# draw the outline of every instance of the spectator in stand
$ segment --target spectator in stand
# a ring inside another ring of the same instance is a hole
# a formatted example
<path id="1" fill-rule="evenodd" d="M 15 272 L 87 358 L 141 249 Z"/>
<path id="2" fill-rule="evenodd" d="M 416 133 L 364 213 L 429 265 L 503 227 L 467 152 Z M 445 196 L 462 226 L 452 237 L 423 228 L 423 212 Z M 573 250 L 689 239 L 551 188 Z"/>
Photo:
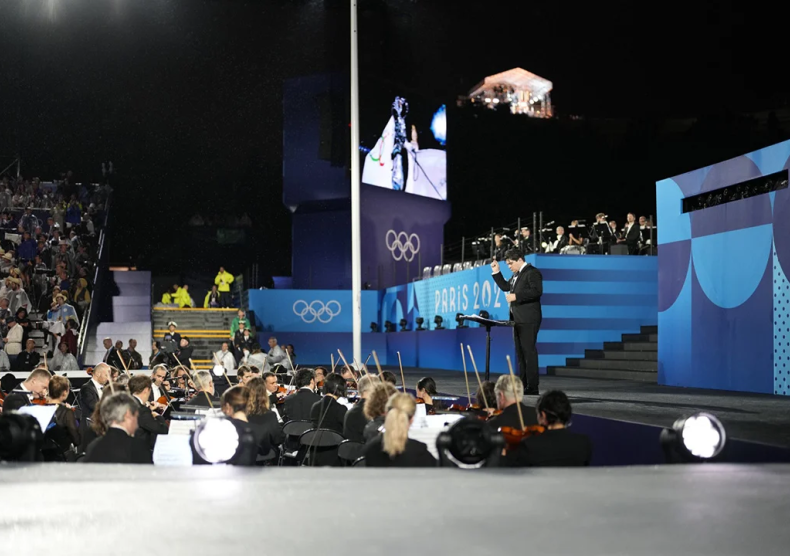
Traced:
<path id="1" fill-rule="evenodd" d="M 16 360 L 16 372 L 32 372 L 38 365 L 40 361 L 40 355 L 35 350 L 36 347 L 34 339 L 28 339 L 25 344 L 26 346 L 25 350 L 19 353 Z"/>
<path id="2" fill-rule="evenodd" d="M 176 283 L 170 289 L 170 290 L 164 293 L 161 300 L 161 303 L 166 305 L 175 304 L 177 303 L 176 298 L 179 287 Z"/>
<path id="3" fill-rule="evenodd" d="M 69 351 L 69 345 L 65 342 L 61 342 L 58 347 L 58 348 L 53 357 L 51 364 L 51 370 L 60 372 L 71 371 L 79 371 L 80 369 L 76 359 Z"/>
<path id="4" fill-rule="evenodd" d="M 253 366 L 261 370 L 265 368 L 265 364 L 266 358 L 265 354 L 262 352 L 260 344 L 254 343 L 252 346 L 250 355 L 247 358 L 246 365 Z"/>
<path id="5" fill-rule="evenodd" d="M 11 270 L 15 266 L 13 253 L 10 251 L 3 254 L 2 259 L 0 259 L 0 273 L 9 274 Z"/>
<path id="6" fill-rule="evenodd" d="M 24 232 L 31 233 L 38 227 L 40 226 L 40 222 L 38 218 L 33 214 L 33 207 L 28 206 L 25 210 L 24 216 L 20 217 L 19 226 Z"/>
<path id="7" fill-rule="evenodd" d="M 204 308 L 219 308 L 221 304 L 219 291 L 217 285 L 213 285 L 211 290 L 206 294 L 204 301 Z"/>
<path id="8" fill-rule="evenodd" d="M 182 336 L 179 345 L 179 349 L 176 355 L 181 364 L 190 368 L 191 368 L 191 359 L 194 349 L 190 344 L 190 339 L 186 336 Z"/>
<path id="9" fill-rule="evenodd" d="M 171 341 L 175 342 L 176 349 L 180 344 L 181 340 L 181 335 L 176 331 L 177 327 L 177 323 L 174 321 L 170 321 L 168 324 L 168 332 L 164 333 L 164 342 Z"/>
<path id="10" fill-rule="evenodd" d="M 175 294 L 173 300 L 180 308 L 191 308 L 195 306 L 194 301 L 189 294 L 188 289 L 189 289 L 188 285 L 184 284 L 183 286 L 177 289 Z"/>
<path id="11" fill-rule="evenodd" d="M 88 288 L 88 281 L 84 278 L 79 278 L 76 287 L 74 291 L 73 298 L 79 312 L 84 316 L 85 312 L 90 304 L 91 298 L 90 292 Z"/>
<path id="12" fill-rule="evenodd" d="M 270 349 L 266 356 L 265 368 L 264 371 L 272 371 L 275 366 L 281 365 L 283 360 L 286 359 L 285 351 L 278 345 L 276 337 L 273 336 L 269 338 L 268 343 Z"/>
<path id="13" fill-rule="evenodd" d="M 79 326 L 79 319 L 76 311 L 74 307 L 66 302 L 66 296 L 61 293 L 57 295 L 56 300 L 57 305 L 52 308 L 53 309 L 47 313 L 47 320 L 55 322 L 64 322 L 70 319 L 76 320 Z"/>
<path id="14" fill-rule="evenodd" d="M 65 241 L 61 241 L 58 246 L 58 251 L 53 258 L 53 262 L 56 267 L 60 264 L 64 265 L 65 271 L 69 274 L 76 274 L 76 265 L 73 254 L 69 250 L 69 244 Z M 62 288 L 63 289 L 69 289 L 67 288 Z"/>
<path id="15" fill-rule="evenodd" d="M 35 258 L 37 250 L 37 243 L 31 236 L 30 232 L 25 231 L 23 235 L 23 239 L 18 247 L 17 252 L 20 263 L 32 261 Z"/>
<path id="16" fill-rule="evenodd" d="M 237 315 L 231 323 L 230 334 L 230 338 L 235 338 L 236 334 L 239 329 L 240 323 L 244 323 L 246 329 L 251 329 L 251 325 L 250 320 L 246 318 L 246 314 L 243 309 L 239 309 Z"/>
<path id="17" fill-rule="evenodd" d="M 130 358 L 126 350 L 123 349 L 123 341 L 119 340 L 115 342 L 115 352 L 118 354 L 120 363 L 117 368 L 122 371 L 124 371 L 129 368 L 129 364 Z"/>
<path id="18" fill-rule="evenodd" d="M 67 227 L 71 228 L 80 224 L 82 220 L 82 208 L 77 200 L 75 195 L 72 195 L 72 197 L 68 207 L 66 210 L 66 214 L 65 218 Z"/>
<path id="19" fill-rule="evenodd" d="M 225 341 L 221 345 L 221 350 L 215 353 L 215 364 L 221 364 L 225 368 L 226 372 L 230 373 L 235 370 L 236 362 L 233 354 L 229 350 L 229 342 Z"/>
<path id="20" fill-rule="evenodd" d="M 41 256 L 41 261 L 47 269 L 52 268 L 52 256 L 51 251 L 44 239 L 39 239 L 37 243 L 37 255 Z"/>
<path id="21" fill-rule="evenodd" d="M 244 349 L 251 351 L 255 338 L 251 336 L 250 331 L 246 326 L 245 321 L 241 321 L 238 326 L 238 329 L 234 336 L 234 346 L 242 353 Z"/>
<path id="22" fill-rule="evenodd" d="M 14 359 L 22 350 L 22 345 L 23 331 L 22 327 L 17 324 L 14 317 L 10 317 L 6 319 L 8 330 L 7 336 L 3 340 L 5 344 L 5 351 L 12 363 Z"/>
<path id="23" fill-rule="evenodd" d="M 67 329 L 62 339 L 62 343 L 66 343 L 70 354 L 76 357 L 78 344 L 78 326 L 76 321 L 72 320 L 67 320 L 66 325 Z"/>
<path id="24" fill-rule="evenodd" d="M 224 267 L 220 267 L 217 275 L 215 278 L 214 282 L 218 287 L 220 293 L 221 307 L 231 307 L 231 302 L 230 287 L 234 280 L 233 275 L 227 272 Z"/>
<path id="25" fill-rule="evenodd" d="M 283 367 L 284 367 L 290 375 L 293 371 L 296 364 L 295 362 L 296 358 L 296 354 L 294 350 L 294 346 L 291 344 L 287 344 L 283 347 L 286 354 L 285 358 L 282 362 Z"/>
<path id="26" fill-rule="evenodd" d="M 22 282 L 17 278 L 9 278 L 6 282 L 10 284 L 9 303 L 9 307 L 12 313 L 16 313 L 21 308 L 27 309 L 30 305 L 30 301 L 28 295 L 22 287 Z"/>

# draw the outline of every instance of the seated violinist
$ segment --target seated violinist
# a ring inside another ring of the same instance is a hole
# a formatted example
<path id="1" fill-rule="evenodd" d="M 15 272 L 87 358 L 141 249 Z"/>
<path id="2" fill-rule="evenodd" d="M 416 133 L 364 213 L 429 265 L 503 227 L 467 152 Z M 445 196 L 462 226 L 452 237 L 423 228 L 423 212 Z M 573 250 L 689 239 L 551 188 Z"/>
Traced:
<path id="1" fill-rule="evenodd" d="M 379 430 L 383 425 L 385 420 L 387 403 L 390 397 L 397 393 L 395 387 L 386 382 L 380 383 L 374 385 L 368 397 L 363 409 L 363 414 L 368 421 L 363 430 L 364 441 L 367 443 L 379 435 Z"/>
<path id="2" fill-rule="evenodd" d="M 199 370 L 194 375 L 196 383 L 196 392 L 188 403 L 193 406 L 219 408 L 220 399 L 216 397 L 213 380 L 210 372 L 205 370 Z"/>
<path id="3" fill-rule="evenodd" d="M 495 384 L 494 391 L 496 398 L 497 409 L 501 410 L 501 414 L 495 416 L 488 422 L 495 431 L 502 427 L 510 427 L 516 429 L 521 430 L 521 424 L 518 411 L 516 404 L 521 404 L 521 412 L 525 426 L 538 425 L 537 420 L 532 409 L 522 403 L 523 397 L 523 384 L 519 378 L 508 375 L 501 375 Z M 514 384 L 516 390 L 514 393 Z"/>
<path id="4" fill-rule="evenodd" d="M 384 382 L 388 382 L 394 386 L 397 386 L 397 377 L 393 372 L 389 371 L 382 371 L 380 377 Z"/>
<path id="5" fill-rule="evenodd" d="M 33 399 L 45 397 L 50 383 L 51 375 L 47 370 L 39 368 L 31 372 L 27 379 L 9 394 L 6 397 L 2 406 L 4 411 L 13 411 L 27 405 L 31 405 Z"/>
<path id="6" fill-rule="evenodd" d="M 314 369 L 316 384 L 316 388 L 322 388 L 327 374 L 327 370 L 324 367 L 320 366 Z"/>
<path id="7" fill-rule="evenodd" d="M 384 423 L 384 433 L 377 436 L 365 445 L 364 452 L 367 467 L 431 467 L 436 466 L 436 460 L 424 443 L 408 438 L 408 432 L 413 420 L 416 409 L 415 401 L 409 393 L 399 393 L 390 397 L 386 405 L 386 417 Z"/>
<path id="8" fill-rule="evenodd" d="M 157 365 L 152 371 L 150 380 L 151 382 L 151 392 L 148 401 L 158 401 L 163 397 L 166 399 L 170 398 L 168 397 L 164 384 L 167 374 L 167 368 L 163 365 Z"/>
<path id="9" fill-rule="evenodd" d="M 45 432 L 45 445 L 42 451 L 45 461 L 62 461 L 73 460 L 76 456 L 76 448 L 81 444 L 81 436 L 77 424 L 75 413 L 71 407 L 65 401 L 70 393 L 70 385 L 68 379 L 62 376 L 52 376 L 49 382 L 48 393 L 48 402 L 57 406 L 50 425 Z"/>
<path id="10" fill-rule="evenodd" d="M 85 457 L 82 461 L 86 463 L 152 463 L 152 454 L 146 442 L 134 436 L 138 428 L 138 415 L 140 411 L 140 404 L 126 392 L 120 392 L 103 399 L 99 407 L 102 419 L 106 426 L 106 430 L 103 435 L 93 440 L 87 448 Z"/>
<path id="11" fill-rule="evenodd" d="M 251 381 L 255 379 L 261 379 L 260 369 L 255 366 L 247 366 L 248 370 L 244 378 L 243 384 L 246 385 Z"/>
<path id="12" fill-rule="evenodd" d="M 263 373 L 262 378 L 266 386 L 266 388 L 269 393 L 269 405 L 271 408 L 275 408 L 280 398 L 286 395 L 278 393 L 279 386 L 276 374 L 268 371 Z"/>
<path id="13" fill-rule="evenodd" d="M 568 428 L 572 413 L 571 405 L 565 393 L 557 390 L 544 393 L 537 402 L 536 410 L 538 421 L 546 430 L 541 434 L 531 436 L 522 440 L 515 452 L 508 456 L 510 466 L 535 466 L 554 467 L 589 466 L 592 454 L 592 443 L 586 435 L 570 432 Z"/>
<path id="14" fill-rule="evenodd" d="M 416 397 L 423 400 L 426 406 L 426 414 L 434 414 L 436 409 L 443 409 L 440 403 L 434 401 L 433 397 L 438 395 L 435 380 L 430 377 L 424 377 L 416 384 Z"/>
<path id="15" fill-rule="evenodd" d="M 315 376 L 313 370 L 309 369 L 300 369 L 295 373 L 294 382 L 296 393 L 286 396 L 283 406 L 284 413 L 283 418 L 283 422 L 302 420 L 310 421 L 311 417 L 311 412 L 313 404 L 320 401 L 320 396 L 315 393 Z"/>
<path id="16" fill-rule="evenodd" d="M 138 427 L 135 436 L 147 441 L 152 451 L 158 435 L 168 433 L 168 426 L 162 416 L 153 412 L 156 410 L 161 410 L 165 407 L 155 401 L 150 402 L 148 401 L 151 394 L 152 386 L 151 380 L 146 375 L 137 375 L 130 378 L 128 385 L 130 393 L 140 405 L 138 417 Z"/>
<path id="17" fill-rule="evenodd" d="M 342 434 L 347 408 L 338 402 L 338 398 L 345 398 L 346 394 L 346 381 L 339 375 L 335 373 L 330 373 L 324 382 L 323 391 L 324 396 L 318 401 L 314 403 L 311 409 L 310 417 L 315 428 L 330 429 Z"/>
<path id="18" fill-rule="evenodd" d="M 344 418 L 344 422 L 342 435 L 349 440 L 357 442 L 364 442 L 364 429 L 369 420 L 365 415 L 364 410 L 366 402 L 375 386 L 380 383 L 378 377 L 367 375 L 358 380 L 358 387 L 359 401 L 348 410 Z"/>
<path id="19" fill-rule="evenodd" d="M 356 383 L 357 377 L 355 371 L 349 367 L 345 365 L 340 367 L 339 373 L 347 382 L 349 388 L 356 389 Z"/>
<path id="20" fill-rule="evenodd" d="M 477 405 L 481 413 L 488 417 L 492 416 L 497 410 L 497 406 L 495 390 L 495 386 L 493 382 L 489 381 L 483 381 L 480 386 L 479 386 L 475 395 L 475 405 Z"/>

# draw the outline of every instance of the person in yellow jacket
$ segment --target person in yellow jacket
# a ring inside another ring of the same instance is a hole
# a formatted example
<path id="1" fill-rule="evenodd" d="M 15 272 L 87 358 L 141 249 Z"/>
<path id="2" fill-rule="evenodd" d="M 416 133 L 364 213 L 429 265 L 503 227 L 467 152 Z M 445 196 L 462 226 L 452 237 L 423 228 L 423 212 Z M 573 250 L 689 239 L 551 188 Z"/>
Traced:
<path id="1" fill-rule="evenodd" d="M 216 284 L 212 286 L 212 288 L 206 295 L 204 301 L 204 308 L 220 308 L 220 295 L 218 290 L 218 286 Z"/>
<path id="2" fill-rule="evenodd" d="M 223 307 L 230 307 L 231 300 L 230 289 L 230 285 L 233 283 L 234 279 L 233 275 L 225 271 L 224 267 L 220 267 L 217 275 L 215 278 L 214 282 L 218 287 L 220 293 L 221 305 Z"/>
<path id="3" fill-rule="evenodd" d="M 186 284 L 181 287 L 177 288 L 177 290 L 173 297 L 173 302 L 177 304 L 182 308 L 189 308 L 194 307 L 194 302 L 189 294 L 189 288 Z"/>

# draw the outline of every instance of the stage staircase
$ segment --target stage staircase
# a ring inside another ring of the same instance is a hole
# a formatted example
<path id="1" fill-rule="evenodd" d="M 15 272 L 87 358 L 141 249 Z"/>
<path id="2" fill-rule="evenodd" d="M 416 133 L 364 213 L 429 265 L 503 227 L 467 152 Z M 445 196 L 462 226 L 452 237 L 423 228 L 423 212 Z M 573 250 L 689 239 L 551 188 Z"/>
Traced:
<path id="1" fill-rule="evenodd" d="M 161 341 L 168 330 L 167 323 L 173 321 L 177 323 L 177 333 L 189 338 L 190 344 L 194 349 L 192 359 L 197 369 L 209 369 L 213 366 L 212 361 L 212 353 L 219 350 L 222 342 L 230 339 L 230 326 L 237 313 L 237 309 L 177 309 L 161 307 L 154 307 L 153 312 L 154 339 Z"/>
<path id="2" fill-rule="evenodd" d="M 639 334 L 630 333 L 622 334 L 622 342 L 604 342 L 602 350 L 585 350 L 585 358 L 567 358 L 565 366 L 548 366 L 547 375 L 562 377 L 613 379 L 657 383 L 658 367 L 657 357 L 658 343 L 658 331 L 657 326 L 642 326 Z"/>

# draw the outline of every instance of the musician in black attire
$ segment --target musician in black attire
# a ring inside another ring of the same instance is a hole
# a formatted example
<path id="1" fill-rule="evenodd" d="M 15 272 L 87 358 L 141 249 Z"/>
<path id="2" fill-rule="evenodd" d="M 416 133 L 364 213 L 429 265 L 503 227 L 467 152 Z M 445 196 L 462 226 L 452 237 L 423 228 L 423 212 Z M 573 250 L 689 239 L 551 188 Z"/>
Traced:
<path id="1" fill-rule="evenodd" d="M 3 403 L 3 411 L 14 411 L 20 408 L 31 404 L 34 397 L 42 397 L 48 388 L 51 376 L 47 370 L 43 369 L 38 369 L 31 372 L 27 379 L 23 382 L 9 394 L 6 397 Z"/>
<path id="2" fill-rule="evenodd" d="M 513 332 L 519 375 L 524 385 L 524 393 L 530 395 L 539 395 L 538 360 L 536 342 L 542 318 L 542 313 L 540 299 L 543 292 L 543 279 L 539 270 L 525 261 L 520 251 L 512 248 L 505 255 L 505 261 L 513 275 L 509 282 L 502 277 L 498 261 L 491 262 L 494 281 L 502 291 L 507 292 L 506 299 L 510 307 L 510 317 L 515 323 Z"/>
<path id="3" fill-rule="evenodd" d="M 547 428 L 544 433 L 528 437 L 521 442 L 516 450 L 508 455 L 507 462 L 513 466 L 537 466 L 552 467 L 589 466 L 592 455 L 592 443 L 586 435 L 571 432 L 567 429 L 572 413 L 571 405 L 565 393 L 560 391 L 550 391 L 543 394 L 538 401 L 536 408 L 539 424 Z"/>
<path id="4" fill-rule="evenodd" d="M 491 418 L 488 423 L 495 431 L 502 427 L 509 427 L 521 430 L 521 423 L 519 416 L 517 404 L 521 404 L 521 412 L 525 427 L 538 424 L 536 417 L 532 409 L 523 404 L 523 388 L 522 381 L 516 377 L 512 377 L 509 375 L 502 375 L 498 379 L 494 387 L 494 392 L 497 409 L 501 410 L 500 414 Z"/>
<path id="5" fill-rule="evenodd" d="M 624 230 L 623 238 L 618 239 L 618 243 L 625 242 L 628 248 L 629 254 L 632 255 L 638 254 L 639 249 L 638 244 L 641 237 L 640 227 L 636 222 L 635 214 L 631 213 L 628 213 L 626 226 Z"/>
<path id="6" fill-rule="evenodd" d="M 140 411 L 138 417 L 138 429 L 134 435 L 148 441 L 151 449 L 153 451 L 157 436 L 161 434 L 168 434 L 168 427 L 164 419 L 161 415 L 154 415 L 149 405 L 148 401 L 152 390 L 150 377 L 143 375 L 136 375 L 129 380 L 128 387 L 130 392 L 140 405 Z M 153 404 L 157 404 L 157 402 L 149 402 Z"/>
<path id="7" fill-rule="evenodd" d="M 220 400 L 216 395 L 213 381 L 210 372 L 201 369 L 194 374 L 196 385 L 196 392 L 190 400 L 188 405 L 202 407 L 218 408 Z"/>
<path id="8" fill-rule="evenodd" d="M 417 405 L 411 395 L 404 393 L 392 395 L 388 401 L 386 407 L 386 416 L 384 424 L 384 433 L 378 435 L 367 443 L 364 449 L 366 467 L 432 467 L 436 465 L 436 460 L 424 443 L 408 438 L 408 432 L 413 420 Z"/>
<path id="9" fill-rule="evenodd" d="M 104 435 L 91 442 L 87 449 L 85 458 L 81 461 L 87 463 L 152 463 L 152 453 L 145 441 L 133 436 L 138 427 L 138 415 L 140 407 L 133 397 L 123 391 L 103 399 L 100 409 L 101 417 L 108 427 Z"/>
<path id="10" fill-rule="evenodd" d="M 358 392 L 360 399 L 354 406 L 349 409 L 345 415 L 343 425 L 342 435 L 349 440 L 357 442 L 364 442 L 364 431 L 365 427 L 369 421 L 364 412 L 365 403 L 375 385 L 379 383 L 379 378 L 367 375 L 360 378 L 358 382 Z"/>
<path id="11" fill-rule="evenodd" d="M 42 452 L 45 461 L 73 461 L 76 457 L 76 452 L 72 451 L 72 446 L 79 447 L 81 442 L 81 437 L 78 427 L 74 410 L 64 403 L 70 393 L 70 385 L 68 379 L 62 376 L 52 376 L 49 381 L 48 396 L 50 403 L 57 405 L 51 424 L 44 433 L 45 442 Z"/>
<path id="12" fill-rule="evenodd" d="M 312 406 L 310 415 L 314 428 L 330 429 L 342 434 L 344 426 L 344 420 L 348 410 L 346 407 L 338 402 L 338 398 L 345 398 L 347 394 L 346 389 L 346 381 L 338 373 L 331 373 L 326 378 L 324 382 L 323 391 L 324 396 Z"/>
<path id="13" fill-rule="evenodd" d="M 259 456 L 266 456 L 269 448 L 274 449 L 277 454 L 279 447 L 286 439 L 276 414 L 269 405 L 269 394 L 265 382 L 260 378 L 255 377 L 245 385 L 249 392 L 249 397 L 247 407 L 247 416 L 248 422 L 255 432 L 256 438 L 266 441 L 259 444 Z M 266 448 L 266 452 L 260 452 Z"/>
<path id="14" fill-rule="evenodd" d="M 283 422 L 302 420 L 310 420 L 312 407 L 316 402 L 320 401 L 320 396 L 315 393 L 315 383 L 314 372 L 309 369 L 301 369 L 296 372 L 294 383 L 297 392 L 286 397 L 283 406 L 284 409 Z"/>
<path id="15" fill-rule="evenodd" d="M 269 393 L 269 407 L 273 409 L 277 406 L 278 400 L 278 393 L 279 386 L 276 374 L 268 371 L 263 373 L 262 377 L 261 377 L 265 384 L 266 388 Z"/>

